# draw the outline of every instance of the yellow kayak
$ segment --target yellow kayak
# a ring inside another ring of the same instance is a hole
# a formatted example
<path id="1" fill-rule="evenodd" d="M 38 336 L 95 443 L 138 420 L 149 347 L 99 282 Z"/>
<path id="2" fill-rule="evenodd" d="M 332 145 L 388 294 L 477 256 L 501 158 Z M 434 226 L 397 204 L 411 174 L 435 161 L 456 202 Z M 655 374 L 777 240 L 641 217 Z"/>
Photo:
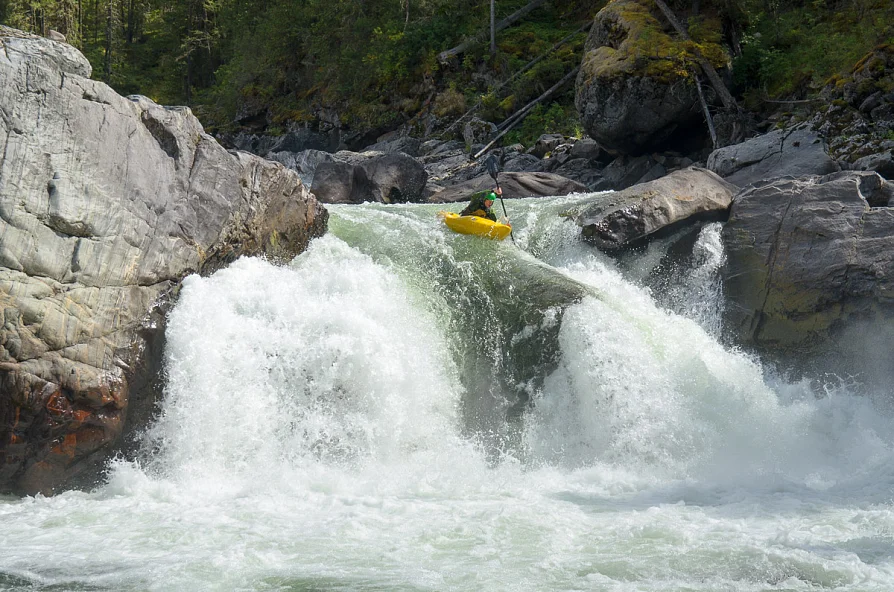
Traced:
<path id="1" fill-rule="evenodd" d="M 510 226 L 476 216 L 461 216 L 455 213 L 442 211 L 439 215 L 450 229 L 457 233 L 482 236 L 496 240 L 503 240 L 510 234 L 511 230 Z"/>

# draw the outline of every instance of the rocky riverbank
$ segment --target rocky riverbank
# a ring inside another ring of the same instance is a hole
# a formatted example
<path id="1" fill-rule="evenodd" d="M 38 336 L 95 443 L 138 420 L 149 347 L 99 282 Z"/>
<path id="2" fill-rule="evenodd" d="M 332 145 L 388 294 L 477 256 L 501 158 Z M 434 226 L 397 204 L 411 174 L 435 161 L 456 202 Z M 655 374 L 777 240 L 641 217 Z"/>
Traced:
<path id="1" fill-rule="evenodd" d="M 0 303 L 3 312 L 0 330 L 0 490 L 24 493 L 51 492 L 80 473 L 119 440 L 128 423 L 129 411 L 158 393 L 140 391 L 137 385 L 152 385 L 159 361 L 152 359 L 158 328 L 151 313 L 164 304 L 186 274 L 213 271 L 242 255 L 260 254 L 287 260 L 303 250 L 311 238 L 325 232 L 327 213 L 293 172 L 278 164 L 244 153 L 227 152 L 210 136 L 187 108 L 164 108 L 143 97 L 121 97 L 104 84 L 90 79 L 91 69 L 86 59 L 71 46 L 5 28 L 0 29 Z"/>

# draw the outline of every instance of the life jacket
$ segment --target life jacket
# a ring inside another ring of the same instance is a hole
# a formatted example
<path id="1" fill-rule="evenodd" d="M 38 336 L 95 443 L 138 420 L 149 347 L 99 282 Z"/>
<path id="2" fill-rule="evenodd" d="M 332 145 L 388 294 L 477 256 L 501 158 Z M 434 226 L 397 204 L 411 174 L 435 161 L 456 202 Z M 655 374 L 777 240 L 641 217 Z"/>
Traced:
<path id="1" fill-rule="evenodd" d="M 469 205 L 459 213 L 463 216 L 476 216 L 496 222 L 497 218 L 496 214 L 492 212 L 492 209 L 485 206 L 484 202 L 487 197 L 494 192 L 489 191 L 481 191 L 472 195 Z"/>

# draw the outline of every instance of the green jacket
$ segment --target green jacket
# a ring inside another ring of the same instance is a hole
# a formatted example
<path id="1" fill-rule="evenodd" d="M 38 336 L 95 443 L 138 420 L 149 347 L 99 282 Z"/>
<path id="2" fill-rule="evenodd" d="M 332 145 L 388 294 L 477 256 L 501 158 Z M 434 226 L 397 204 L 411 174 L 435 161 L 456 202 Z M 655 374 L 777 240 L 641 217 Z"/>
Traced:
<path id="1" fill-rule="evenodd" d="M 495 222 L 497 221 L 497 217 L 491 208 L 487 208 L 484 203 L 486 197 L 493 194 L 493 192 L 489 190 L 484 190 L 476 193 L 471 196 L 471 200 L 468 206 L 460 212 L 460 215 L 465 216 L 476 216 L 488 219 Z"/>

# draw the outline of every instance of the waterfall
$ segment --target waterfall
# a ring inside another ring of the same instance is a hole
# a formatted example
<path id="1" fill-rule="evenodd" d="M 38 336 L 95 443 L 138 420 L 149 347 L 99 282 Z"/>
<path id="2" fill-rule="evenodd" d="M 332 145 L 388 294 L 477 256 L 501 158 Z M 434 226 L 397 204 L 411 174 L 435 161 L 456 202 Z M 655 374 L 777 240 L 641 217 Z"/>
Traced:
<path id="1" fill-rule="evenodd" d="M 188 277 L 168 321 L 165 399 L 137 457 L 115 460 L 106 483 L 91 492 L 69 492 L 52 498 L 0 499 L 0 590 L 640 590 L 755 591 L 762 590 L 886 590 L 894 588 L 894 421 L 889 411 L 839 385 L 818 397 L 807 384 L 767 380 L 761 361 L 720 344 L 720 225 L 706 225 L 665 283 L 653 281 L 667 260 L 660 243 L 631 257 L 613 259 L 584 244 L 569 217 L 593 195 L 507 201 L 518 245 L 452 234 L 437 219 L 438 206 L 332 206 L 330 232 L 287 266 L 247 257 L 207 278 Z"/>

